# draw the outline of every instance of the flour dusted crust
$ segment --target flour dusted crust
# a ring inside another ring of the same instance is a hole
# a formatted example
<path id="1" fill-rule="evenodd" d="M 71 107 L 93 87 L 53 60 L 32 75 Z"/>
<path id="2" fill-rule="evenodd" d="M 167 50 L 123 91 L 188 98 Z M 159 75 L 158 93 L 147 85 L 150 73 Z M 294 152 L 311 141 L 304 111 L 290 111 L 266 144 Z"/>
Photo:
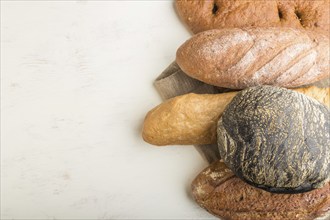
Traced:
<path id="1" fill-rule="evenodd" d="M 182 20 L 186 23 L 193 33 L 198 33 L 207 30 L 214 29 L 238 27 L 288 27 L 304 29 L 320 32 L 329 36 L 329 21 L 330 17 L 329 12 L 330 7 L 329 0 L 279 0 L 277 1 L 271 0 L 199 0 L 176 0 L 176 8 L 178 13 Z"/>
<path id="2" fill-rule="evenodd" d="M 234 220 L 280 220 L 284 219 L 309 220 L 324 216 L 330 212 L 330 183 L 328 183 L 322 188 L 314 190 L 309 192 L 297 194 L 274 194 L 251 186 L 235 176 L 225 164 L 221 161 L 217 161 L 205 169 L 196 177 L 192 183 L 192 195 L 198 204 L 214 215 L 223 219 Z"/>
<path id="3" fill-rule="evenodd" d="M 311 32 L 289 28 L 232 28 L 228 29 L 220 29 L 205 31 L 194 36 L 183 44 L 177 51 L 176 61 L 182 70 L 188 75 L 208 84 L 226 88 L 239 89 L 260 85 L 272 85 L 289 88 L 297 87 L 315 82 L 325 78 L 329 76 L 329 64 L 330 60 L 329 51 L 329 38 L 324 35 L 318 34 Z"/>
<path id="4" fill-rule="evenodd" d="M 231 93 L 226 93 L 210 95 L 205 94 L 201 95 L 195 94 L 188 94 L 176 97 L 168 100 L 149 111 L 144 120 L 142 135 L 145 141 L 151 144 L 160 146 L 180 144 L 181 145 L 206 144 L 212 144 L 216 143 L 216 131 L 217 123 L 225 108 L 231 101 L 238 92 L 229 92 Z M 329 107 L 330 97 L 330 89 L 328 88 L 307 87 L 307 88 L 294 89 L 297 91 L 315 99 Z"/>

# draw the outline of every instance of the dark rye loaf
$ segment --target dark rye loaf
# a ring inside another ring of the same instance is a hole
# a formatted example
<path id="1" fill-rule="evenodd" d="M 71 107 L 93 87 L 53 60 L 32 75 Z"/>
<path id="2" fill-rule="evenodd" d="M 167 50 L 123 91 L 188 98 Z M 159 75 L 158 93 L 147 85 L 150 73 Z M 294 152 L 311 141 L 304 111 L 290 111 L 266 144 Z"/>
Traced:
<path id="1" fill-rule="evenodd" d="M 295 91 L 282 88 L 267 86 L 260 86 L 246 89 L 238 93 L 227 106 L 218 123 L 217 135 L 220 154 L 226 164 L 238 177 L 255 186 L 271 192 L 282 193 L 300 193 L 319 188 L 330 181 L 330 109 L 315 100 Z"/>

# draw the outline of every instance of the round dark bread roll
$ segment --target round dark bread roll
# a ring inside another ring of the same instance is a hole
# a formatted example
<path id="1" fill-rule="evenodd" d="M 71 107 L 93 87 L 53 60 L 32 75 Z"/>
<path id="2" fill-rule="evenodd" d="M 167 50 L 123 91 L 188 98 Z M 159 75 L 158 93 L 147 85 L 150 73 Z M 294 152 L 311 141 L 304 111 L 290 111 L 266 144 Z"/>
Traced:
<path id="1" fill-rule="evenodd" d="M 239 177 L 250 184 L 270 192 L 281 193 L 297 193 L 309 191 L 321 187 L 330 180 L 330 131 L 329 120 L 330 112 L 328 108 L 317 101 L 302 94 L 282 88 L 267 86 L 250 87 L 238 93 L 226 108 L 218 123 L 217 135 L 219 148 L 221 157 L 229 168 Z"/>
<path id="2" fill-rule="evenodd" d="M 186 23 L 193 33 L 198 33 L 206 30 L 233 27 L 285 27 L 300 28 L 320 32 L 329 36 L 329 18 L 330 0 L 243 0 L 200 0 L 196 1 L 192 0 L 176 0 L 176 8 L 178 13 L 182 20 Z"/>

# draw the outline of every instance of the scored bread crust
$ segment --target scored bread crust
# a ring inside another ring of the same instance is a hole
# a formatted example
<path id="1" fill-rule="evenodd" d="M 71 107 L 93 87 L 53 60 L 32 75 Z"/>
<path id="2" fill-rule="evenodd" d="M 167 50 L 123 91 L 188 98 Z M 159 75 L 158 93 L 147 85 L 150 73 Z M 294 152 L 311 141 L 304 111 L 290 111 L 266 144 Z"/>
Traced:
<path id="1" fill-rule="evenodd" d="M 192 183 L 192 194 L 197 203 L 215 216 L 226 219 L 235 220 L 270 220 L 295 219 L 300 220 L 313 219 L 326 215 L 330 210 L 330 182 L 323 187 L 309 192 L 296 194 L 274 194 L 254 187 L 246 183 L 234 175 L 229 168 L 225 165 L 223 161 L 216 161 L 204 170 L 196 177 Z"/>
<path id="2" fill-rule="evenodd" d="M 288 28 L 233 28 L 229 29 L 220 29 L 205 31 L 194 36 L 185 42 L 177 51 L 176 58 L 176 62 L 185 73 L 191 77 L 211 85 L 228 88 L 239 89 L 260 85 L 271 85 L 289 88 L 297 87 L 315 82 L 325 78 L 329 76 L 329 64 L 330 60 L 329 49 L 329 38 L 324 35 L 314 33 L 307 31 Z"/>
<path id="3" fill-rule="evenodd" d="M 216 137 L 217 123 L 226 107 L 237 93 L 238 92 L 228 92 L 230 93 L 214 94 L 194 94 L 192 93 L 176 97 L 168 100 L 159 105 L 147 113 L 144 122 L 142 132 L 142 136 L 145 141 L 151 144 L 160 146 L 171 145 L 184 145 L 207 144 L 212 144 L 217 143 Z M 330 97 L 330 88 L 320 88 L 313 86 L 314 87 L 299 88 L 294 90 L 315 99 L 329 107 Z"/>
<path id="4" fill-rule="evenodd" d="M 177 13 L 183 21 L 193 33 L 198 33 L 206 30 L 237 27 L 288 27 L 311 30 L 313 31 L 322 33 L 329 36 L 329 28 L 330 24 L 329 19 L 330 0 L 271 0 L 229 0 L 177 0 L 175 4 Z"/>

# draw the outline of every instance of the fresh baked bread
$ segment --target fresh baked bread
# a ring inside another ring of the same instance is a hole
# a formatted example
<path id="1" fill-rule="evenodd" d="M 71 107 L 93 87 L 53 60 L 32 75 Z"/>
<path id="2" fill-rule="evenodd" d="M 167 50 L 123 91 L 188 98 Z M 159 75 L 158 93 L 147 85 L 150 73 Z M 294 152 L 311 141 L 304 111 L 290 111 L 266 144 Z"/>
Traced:
<path id="1" fill-rule="evenodd" d="M 197 203 L 211 213 L 219 218 L 231 220 L 279 220 L 286 219 L 305 220 L 314 219 L 326 215 L 330 210 L 330 183 L 328 183 L 322 188 L 314 190 L 309 192 L 297 194 L 274 194 L 254 187 L 249 185 L 234 175 L 228 167 L 221 161 L 217 161 L 201 172 L 195 179 L 192 184 L 192 194 Z"/>
<path id="2" fill-rule="evenodd" d="M 240 91 L 227 106 L 217 124 L 217 142 L 221 158 L 230 169 L 239 177 L 253 186 L 272 192 L 283 193 L 300 193 L 323 187 L 330 179 L 330 109 L 314 99 L 295 91 L 283 88 L 270 86 L 257 86 Z"/>
<path id="3" fill-rule="evenodd" d="M 176 62 L 185 73 L 194 78 L 211 85 L 235 89 L 243 89 L 249 87 L 260 85 L 272 85 L 289 88 L 297 87 L 315 82 L 325 78 L 329 76 L 329 40 L 326 36 L 302 30 L 297 30 L 289 28 L 247 28 L 241 29 L 234 28 L 228 29 L 209 30 L 196 35 L 182 45 L 177 52 Z"/>
<path id="4" fill-rule="evenodd" d="M 288 27 L 304 29 L 321 32 L 329 36 L 329 29 L 330 25 L 329 20 L 330 16 L 329 11 L 330 7 L 329 0 L 279 0 L 277 1 L 271 0 L 199 0 L 176 0 L 176 8 L 178 13 L 182 20 L 186 23 L 193 33 L 201 32 L 205 30 L 238 27 L 240 28 L 245 27 Z"/>
<path id="5" fill-rule="evenodd" d="M 207 144 L 212 144 L 217 143 L 216 137 L 217 123 L 227 105 L 238 92 L 231 92 L 229 93 L 215 94 L 210 95 L 206 94 L 201 95 L 193 94 L 192 93 L 176 97 L 168 100 L 148 112 L 145 118 L 142 133 L 143 139 L 147 142 L 151 144 L 160 146 L 177 144 L 182 145 Z M 330 97 L 330 88 L 325 88 L 310 87 L 295 89 L 297 91 L 315 99 L 329 107 Z"/>

